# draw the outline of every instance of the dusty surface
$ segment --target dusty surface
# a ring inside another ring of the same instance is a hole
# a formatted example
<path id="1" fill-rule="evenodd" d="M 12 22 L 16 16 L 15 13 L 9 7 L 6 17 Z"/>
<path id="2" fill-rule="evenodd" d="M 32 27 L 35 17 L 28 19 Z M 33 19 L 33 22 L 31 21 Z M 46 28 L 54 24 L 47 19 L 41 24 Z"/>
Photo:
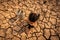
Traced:
<path id="1" fill-rule="evenodd" d="M 60 40 L 60 0 L 0 0 L 0 40 Z M 24 21 L 24 19 L 28 17 L 30 12 L 39 13 L 40 13 L 40 17 L 38 21 L 35 23 L 38 25 L 33 28 L 29 30 L 30 29 L 26 29 L 26 33 L 24 30 L 26 28 L 21 29 L 21 27 L 24 23 L 25 25 L 25 22 L 21 22 L 23 20 Z M 20 11 L 21 14 L 19 14 Z M 23 32 L 20 31 L 23 30 Z M 28 30 L 30 31 L 27 31 Z"/>

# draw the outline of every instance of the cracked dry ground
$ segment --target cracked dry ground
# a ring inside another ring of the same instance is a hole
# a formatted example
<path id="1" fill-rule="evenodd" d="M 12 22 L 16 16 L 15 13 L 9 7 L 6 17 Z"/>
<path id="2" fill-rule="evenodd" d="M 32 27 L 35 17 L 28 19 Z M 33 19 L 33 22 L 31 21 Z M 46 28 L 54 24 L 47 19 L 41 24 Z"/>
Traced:
<path id="1" fill-rule="evenodd" d="M 60 0 L 0 0 L 0 40 L 60 40 Z M 37 13 L 41 14 L 40 15 L 39 19 L 34 23 L 34 25 L 35 23 L 34 28 L 28 29 L 24 28 L 25 27 L 22 25 L 25 25 L 26 24 L 25 19 L 28 19 L 28 17 L 30 13 L 30 12 Z M 20 27 L 22 27 L 23 26 L 23 28 Z M 22 31 L 23 30 L 25 31 Z"/>

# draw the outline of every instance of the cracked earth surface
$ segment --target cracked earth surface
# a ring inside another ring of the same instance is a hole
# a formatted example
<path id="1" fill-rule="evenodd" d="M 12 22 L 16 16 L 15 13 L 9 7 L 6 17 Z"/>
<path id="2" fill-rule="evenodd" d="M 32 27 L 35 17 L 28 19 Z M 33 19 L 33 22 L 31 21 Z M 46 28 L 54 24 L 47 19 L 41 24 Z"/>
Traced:
<path id="1" fill-rule="evenodd" d="M 60 40 L 60 0 L 0 0 L 0 40 Z M 35 22 L 37 23 L 34 23 L 34 28 L 29 29 L 25 28 L 24 29 L 24 25 L 25 25 L 28 23 L 24 20 L 27 19 L 28 19 L 28 17 L 30 13 L 30 12 L 39 13 L 40 15 L 39 19 Z"/>

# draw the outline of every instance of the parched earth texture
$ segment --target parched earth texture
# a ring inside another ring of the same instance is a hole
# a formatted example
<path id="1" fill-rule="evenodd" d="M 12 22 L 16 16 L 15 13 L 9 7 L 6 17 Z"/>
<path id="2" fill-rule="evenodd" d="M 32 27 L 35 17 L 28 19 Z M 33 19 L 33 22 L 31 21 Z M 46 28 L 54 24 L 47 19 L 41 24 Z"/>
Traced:
<path id="1" fill-rule="evenodd" d="M 60 0 L 0 0 L 0 40 L 60 40 Z M 27 20 L 29 15 L 31 12 L 35 13 L 39 13 L 40 15 L 39 19 L 35 22 L 34 23 L 34 28 L 29 29 L 27 28 L 28 29 L 24 28 L 23 24 L 24 26 L 26 24 L 25 20 Z"/>

